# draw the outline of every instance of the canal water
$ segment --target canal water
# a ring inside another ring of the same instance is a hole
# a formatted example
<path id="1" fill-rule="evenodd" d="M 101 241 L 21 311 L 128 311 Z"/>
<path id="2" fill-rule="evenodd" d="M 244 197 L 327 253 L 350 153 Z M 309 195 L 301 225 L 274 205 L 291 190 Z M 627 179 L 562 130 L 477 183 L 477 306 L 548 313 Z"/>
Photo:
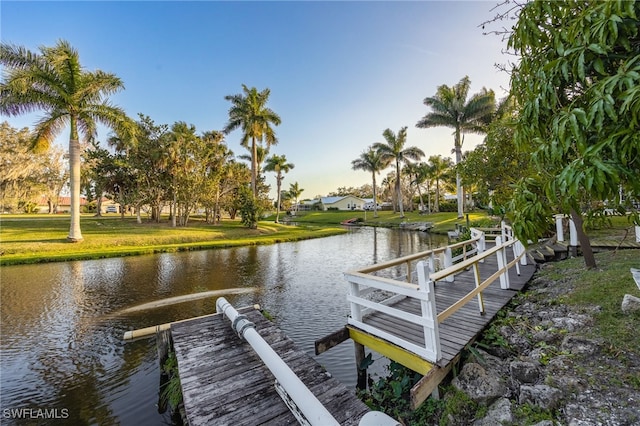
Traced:
<path id="1" fill-rule="evenodd" d="M 120 424 L 125 425 L 172 424 L 168 414 L 157 413 L 159 371 L 154 338 L 124 343 L 122 338 L 125 331 L 215 312 L 215 297 L 175 303 L 151 309 L 135 309 L 142 304 L 205 291 L 218 291 L 237 307 L 258 303 L 272 315 L 276 324 L 306 352 L 314 356 L 314 340 L 344 327 L 349 310 L 346 300 L 347 285 L 342 272 L 446 244 L 446 237 L 417 232 L 365 227 L 350 229 L 349 233 L 333 237 L 272 245 L 37 265 L 0 267 L 0 424 Z M 354 387 L 356 380 L 353 345 L 347 342 L 314 358 L 347 387 Z M 37 423 L 11 419 L 26 413 L 31 416 L 45 415 L 58 418 Z"/>

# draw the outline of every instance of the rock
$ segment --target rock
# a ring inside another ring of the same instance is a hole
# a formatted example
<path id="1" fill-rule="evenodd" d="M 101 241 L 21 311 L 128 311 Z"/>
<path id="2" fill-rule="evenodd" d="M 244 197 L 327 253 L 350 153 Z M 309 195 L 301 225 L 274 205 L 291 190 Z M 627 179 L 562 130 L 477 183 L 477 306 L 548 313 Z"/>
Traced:
<path id="1" fill-rule="evenodd" d="M 535 385 L 533 386 L 525 385 L 520 386 L 519 404 L 523 404 L 527 403 L 538 406 L 546 410 L 552 410 L 558 407 L 561 401 L 562 393 L 559 389 L 551 387 L 547 385 Z"/>
<path id="2" fill-rule="evenodd" d="M 550 420 L 543 420 L 531 426 L 555 426 L 554 422 Z"/>
<path id="3" fill-rule="evenodd" d="M 529 362 L 515 361 L 510 363 L 510 367 L 511 377 L 515 380 L 521 383 L 535 383 L 539 377 L 539 373 L 537 365 L 533 363 Z"/>
<path id="4" fill-rule="evenodd" d="M 487 405 L 501 397 L 507 392 L 507 388 L 502 378 L 488 375 L 485 369 L 480 365 L 476 363 L 468 363 L 463 366 L 462 370 L 458 376 L 452 380 L 453 386 L 465 393 L 473 400 L 479 403 Z"/>
<path id="5" fill-rule="evenodd" d="M 573 332 L 583 327 L 588 324 L 591 320 L 590 316 L 574 314 L 567 317 L 555 318 L 551 319 L 554 326 L 558 328 L 565 329 L 570 332 Z"/>
<path id="6" fill-rule="evenodd" d="M 586 338 L 574 336 L 566 336 L 563 341 L 561 345 L 561 349 L 568 352 L 573 354 L 592 355 L 598 352 L 599 348 L 599 344 L 592 340 Z"/>
<path id="7" fill-rule="evenodd" d="M 489 407 L 485 417 L 474 422 L 472 426 L 492 426 L 506 424 L 510 424 L 514 422 L 511 403 L 508 398 L 500 398 Z"/>
<path id="8" fill-rule="evenodd" d="M 638 311 L 640 311 L 640 298 L 627 294 L 625 294 L 622 303 L 621 308 L 623 313 L 628 314 Z"/>

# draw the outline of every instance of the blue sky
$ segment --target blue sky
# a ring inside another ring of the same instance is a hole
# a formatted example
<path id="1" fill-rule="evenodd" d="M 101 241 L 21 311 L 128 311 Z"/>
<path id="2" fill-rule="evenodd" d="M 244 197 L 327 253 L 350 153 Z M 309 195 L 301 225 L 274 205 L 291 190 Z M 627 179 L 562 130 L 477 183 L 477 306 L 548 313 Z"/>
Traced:
<path id="1" fill-rule="evenodd" d="M 351 162 L 372 143 L 383 141 L 382 133 L 387 127 L 396 132 L 403 126 L 408 126 L 408 145 L 420 147 L 427 155 L 451 156 L 453 141 L 451 129 L 416 129 L 415 124 L 429 110 L 421 103 L 425 97 L 434 95 L 439 84 L 453 85 L 467 74 L 472 81 L 471 94 L 486 86 L 503 98 L 510 77 L 493 66 L 506 61 L 500 51 L 506 46 L 499 36 L 484 36 L 478 26 L 493 15 L 494 2 L 475 1 L 369 2 L 233 2 L 202 1 L 188 2 L 142 1 L 134 2 L 17 2 L 4 0 L 0 3 L 1 41 L 22 45 L 36 51 L 40 45 L 52 45 L 60 38 L 68 40 L 79 51 L 82 64 L 89 70 L 101 69 L 119 75 L 127 88 L 110 99 L 134 118 L 141 112 L 159 123 L 171 124 L 181 120 L 195 125 L 199 132 L 223 128 L 230 103 L 223 96 L 241 92 L 241 85 L 272 89 L 269 106 L 281 116 L 282 124 L 275 129 L 279 142 L 269 152 L 284 155 L 296 166 L 285 178 L 283 188 L 296 181 L 304 190 L 302 198 L 324 195 L 342 186 L 359 186 L 371 181 L 369 173 L 351 170 Z M 38 115 L 6 118 L 13 127 L 32 126 Z M 240 130 L 227 136 L 227 144 L 238 155 L 246 152 L 239 144 Z M 483 137 L 467 135 L 463 149 L 472 149 Z M 275 189 L 275 176 L 267 175 L 267 182 Z M 106 140 L 107 130 L 102 128 L 98 140 Z M 61 141 L 66 148 L 66 134 Z"/>

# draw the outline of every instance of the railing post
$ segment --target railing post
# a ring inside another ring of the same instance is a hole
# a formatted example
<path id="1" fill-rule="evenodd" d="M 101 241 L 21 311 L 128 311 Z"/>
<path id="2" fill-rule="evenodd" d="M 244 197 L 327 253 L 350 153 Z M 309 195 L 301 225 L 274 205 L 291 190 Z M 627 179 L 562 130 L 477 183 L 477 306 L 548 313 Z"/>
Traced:
<path id="1" fill-rule="evenodd" d="M 441 351 L 437 315 L 434 286 L 433 282 L 429 277 L 429 268 L 428 263 L 424 261 L 420 261 L 417 265 L 419 291 L 427 293 L 427 300 L 421 300 L 421 313 L 423 318 L 432 319 L 433 327 L 422 326 L 423 328 L 426 350 L 432 350 L 435 354 L 435 359 L 439 360 L 441 356 Z"/>
<path id="2" fill-rule="evenodd" d="M 572 218 L 569 218 L 570 241 L 570 251 L 572 256 L 577 257 L 577 249 L 578 243 L 577 232 L 576 228 L 575 223 Z"/>
<path id="3" fill-rule="evenodd" d="M 412 280 L 411 261 L 409 259 L 406 263 L 407 275 L 406 281 L 409 283 L 413 282 L 412 281 Z"/>
<path id="4" fill-rule="evenodd" d="M 479 267 L 478 263 L 474 263 L 473 268 L 476 288 L 479 287 L 481 281 L 480 278 L 480 274 Z M 481 315 L 484 315 L 485 313 L 484 303 L 482 293 L 480 292 L 477 296 L 478 303 L 479 307 L 479 311 Z"/>
<path id="5" fill-rule="evenodd" d="M 452 258 L 452 252 L 450 247 L 445 248 L 444 257 L 444 267 L 445 269 L 453 265 Z M 445 281 L 448 282 L 454 282 L 455 278 L 454 279 L 454 274 L 452 274 L 446 277 L 445 276 Z"/>
<path id="6" fill-rule="evenodd" d="M 496 252 L 498 269 L 499 270 L 503 269 L 507 265 L 505 249 L 502 248 Z M 500 284 L 502 289 L 509 289 L 508 270 L 505 270 L 500 276 Z M 496 246 L 498 247 L 503 244 L 502 238 L 499 235 L 496 239 Z"/>
<path id="7" fill-rule="evenodd" d="M 564 215 L 562 214 L 558 214 L 554 215 L 556 226 L 557 241 L 560 242 L 564 242 L 564 229 L 563 225 Z"/>
<path id="8" fill-rule="evenodd" d="M 521 255 L 519 254 L 523 253 L 525 254 L 521 257 L 520 262 L 521 265 L 525 266 L 528 264 L 527 260 L 526 251 L 524 246 L 520 240 L 519 240 L 515 243 L 518 248 L 518 255 Z"/>
<path id="9" fill-rule="evenodd" d="M 506 229 L 506 225 L 505 221 L 501 221 L 501 237 L 502 237 L 501 241 L 504 242 L 508 241 Z"/>
<path id="10" fill-rule="evenodd" d="M 635 230 L 636 242 L 640 243 L 640 226 L 635 226 Z"/>
<path id="11" fill-rule="evenodd" d="M 478 253 L 476 254 L 481 255 L 486 249 L 486 244 L 485 235 L 484 231 L 482 231 L 479 238 L 480 238 L 478 242 Z M 480 260 L 480 263 L 484 263 L 484 258 Z"/>
<path id="12" fill-rule="evenodd" d="M 354 302 L 350 302 L 351 318 L 356 321 L 361 322 L 362 320 L 361 306 Z M 351 296 L 359 297 L 360 295 L 359 284 L 349 281 L 349 290 Z"/>

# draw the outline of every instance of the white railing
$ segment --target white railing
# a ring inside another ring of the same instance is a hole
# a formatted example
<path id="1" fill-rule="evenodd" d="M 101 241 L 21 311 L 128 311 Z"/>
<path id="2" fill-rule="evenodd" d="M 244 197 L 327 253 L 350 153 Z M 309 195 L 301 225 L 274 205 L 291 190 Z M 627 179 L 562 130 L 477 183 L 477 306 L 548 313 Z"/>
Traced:
<path id="1" fill-rule="evenodd" d="M 346 273 L 345 278 L 349 283 L 349 292 L 347 298 L 350 305 L 351 314 L 348 320 L 348 324 L 392 343 L 414 353 L 431 362 L 437 362 L 441 357 L 440 343 L 438 325 L 475 297 L 477 297 L 480 313 L 484 313 L 484 305 L 481 292 L 494 281 L 500 277 L 501 288 L 508 289 L 509 285 L 507 270 L 515 265 L 519 274 L 519 262 L 526 264 L 525 248 L 513 235 L 512 229 L 503 223 L 501 227 L 501 236 L 496 237 L 496 246 L 487 251 L 484 232 L 476 229 L 471 230 L 471 239 L 442 248 L 426 251 Z M 475 288 L 441 313 L 437 314 L 434 286 L 436 282 L 453 282 L 456 273 L 469 268 L 474 268 Z M 424 346 L 419 345 L 402 336 L 402 333 L 394 334 L 367 323 L 366 315 L 379 312 L 418 326 L 422 331 L 424 338 Z M 485 280 L 481 281 L 478 264 L 494 254 L 497 258 L 498 270 Z M 395 308 L 394 304 L 406 298 L 416 299 L 421 307 L 419 315 Z M 395 267 L 406 264 L 407 271 L 405 275 L 390 278 L 377 275 L 381 270 Z M 417 283 L 412 283 L 411 263 L 416 261 Z M 375 301 L 370 295 L 380 291 L 386 296 L 383 300 Z M 452 257 L 452 251 L 461 248 L 463 253 Z M 510 261 L 507 249 L 513 253 Z M 436 266 L 443 266 L 442 270 Z"/>

